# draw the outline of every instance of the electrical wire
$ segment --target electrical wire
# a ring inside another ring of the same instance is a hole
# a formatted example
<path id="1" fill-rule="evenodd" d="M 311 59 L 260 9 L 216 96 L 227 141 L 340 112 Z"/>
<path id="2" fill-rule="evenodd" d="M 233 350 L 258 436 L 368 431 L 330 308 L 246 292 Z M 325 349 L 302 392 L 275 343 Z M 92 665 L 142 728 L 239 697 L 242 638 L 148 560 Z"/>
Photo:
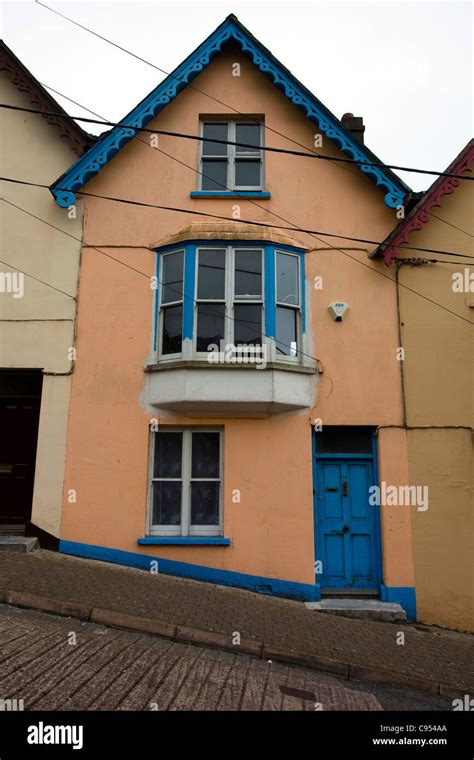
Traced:
<path id="1" fill-rule="evenodd" d="M 352 256 L 345 251 L 323 240 L 313 233 L 307 233 L 316 239 L 325 244 L 368 269 L 372 272 L 381 276 L 389 280 L 393 283 L 394 282 L 393 278 Z M 430 298 L 404 284 L 402 287 L 435 305 L 447 312 L 461 319 L 469 324 L 472 324 L 472 322 Z M 156 206 L 149 204 L 132 201 L 123 199 L 119 199 L 107 196 L 98 195 L 85 192 L 82 194 L 104 200 L 117 201 L 124 203 L 141 206 L 156 208 Z M 49 189 L 48 185 L 44 185 L 37 183 L 32 183 L 15 180 L 12 180 L 18 184 L 31 185 L 45 189 Z M 166 207 L 159 207 L 165 210 L 177 211 L 175 210 L 184 211 L 181 209 Z M 262 223 L 260 226 L 272 226 L 270 225 L 266 225 Z M 97 250 L 94 246 L 88 246 L 93 249 Z M 99 251 L 105 255 L 107 255 L 103 251 Z M 0 176 L 0 180 L 5 179 Z M 304 232 L 301 228 L 299 231 Z M 190 213 L 187 209 L 186 213 Z M 274 212 L 270 212 L 277 216 Z M 45 221 L 38 217 L 41 221 Z M 200 213 L 198 212 L 190 212 L 193 213 Z M 115 260 L 114 257 L 109 257 Z M 316 357 L 310 357 L 314 359 Z"/>
<path id="2" fill-rule="evenodd" d="M 168 72 L 147 60 L 133 53 L 127 49 L 75 21 L 69 17 L 55 10 L 38 0 L 34 1 L 51 12 L 104 41 L 138 60 L 168 76 L 172 77 L 178 81 L 182 81 L 172 73 Z M 210 98 L 237 113 L 245 118 L 244 114 L 234 107 L 229 105 L 191 84 L 186 82 L 186 86 Z M 297 141 L 282 133 L 266 124 L 263 125 L 265 129 L 286 139 L 294 144 L 304 148 L 306 147 Z M 347 171 L 348 167 L 335 163 L 335 165 Z M 379 164 L 388 168 L 396 168 L 385 164 Z M 97 116 L 99 115 L 86 108 L 86 110 Z M 439 219 L 441 221 L 449 225 L 451 224 L 445 220 Z M 337 159 L 331 159 L 333 162 Z M 69 100 L 66 96 L 62 96 Z M 448 176 L 446 172 L 444 176 Z"/>
<path id="3" fill-rule="evenodd" d="M 86 107 L 82 104 L 58 91 L 54 88 L 44 83 L 40 82 L 45 88 L 50 90 L 59 96 L 97 117 L 102 118 L 99 114 Z M 429 215 L 441 222 L 450 226 L 471 237 L 474 237 L 472 234 L 448 221 L 441 218 L 429 211 Z M 339 164 L 336 164 L 337 167 L 347 171 L 349 171 L 348 167 L 343 166 Z M 151 147 L 149 143 L 137 137 L 142 143 Z M 422 250 L 421 248 L 405 246 L 403 246 L 414 250 Z M 455 254 L 464 258 L 474 258 L 474 257 L 468 257 L 462 254 Z M 162 151 L 161 150 L 164 155 L 170 155 Z M 291 142 L 291 138 L 288 138 Z M 300 144 L 294 141 L 296 144 Z"/>
<path id="4" fill-rule="evenodd" d="M 201 212 L 191 209 L 147 203 L 113 196 L 107 196 L 88 192 L 81 189 L 78 193 L 85 196 L 132 205 L 161 210 L 190 214 L 232 222 L 295 232 L 300 232 L 310 235 L 318 235 L 379 246 L 384 246 L 382 242 L 367 239 L 345 236 L 340 234 L 297 227 L 276 225 L 249 219 L 237 219 L 207 212 Z M 438 249 L 434 249 L 403 245 L 399 250 L 413 250 L 444 255 L 456 256 L 474 260 L 474 256 L 470 256 L 454 251 L 445 251 Z M 50 190 L 49 185 L 0 176 L 0 180 L 16 184 L 37 187 Z M 276 216 L 277 214 L 256 204 L 260 208 Z M 65 188 L 56 187 L 57 191 Z M 253 203 L 252 199 L 245 199 Z M 183 164 L 189 168 L 188 164 Z"/>
<path id="5" fill-rule="evenodd" d="M 195 135 L 160 129 L 151 129 L 121 122 L 114 122 L 102 119 L 95 119 L 48 111 L 17 106 L 10 104 L 0 103 L 0 108 L 36 114 L 46 117 L 55 117 L 66 118 L 71 120 L 103 125 L 117 128 L 130 129 L 136 132 L 143 132 L 156 135 L 162 135 L 215 144 L 229 145 L 248 148 L 255 152 L 259 151 L 270 152 L 314 159 L 353 164 L 358 166 L 395 169 L 410 172 L 474 181 L 474 176 L 461 175 L 433 170 L 424 170 L 410 167 L 398 166 L 339 157 L 326 156 L 318 153 L 306 152 L 249 143 L 212 138 L 208 138 L 203 135 Z"/>
<path id="6" fill-rule="evenodd" d="M 78 106 L 84 110 L 102 119 L 100 115 L 88 108 L 53 88 L 45 83 L 40 83 L 44 87 L 50 90 L 59 96 Z M 473 235 L 465 230 L 439 217 L 431 212 L 428 212 L 431 216 L 439 221 L 448 225 L 473 238 Z M 405 245 L 400 247 L 412 250 L 425 250 L 419 247 Z M 456 256 L 468 259 L 474 259 L 474 256 L 470 256 L 456 252 Z M 148 146 L 151 147 L 149 143 L 137 137 L 139 141 Z M 437 251 L 440 254 L 449 255 L 448 252 Z M 345 170 L 346 167 L 338 165 L 337 167 Z M 168 156 L 170 155 L 163 151 L 159 151 Z M 436 251 L 429 251 L 425 249 L 427 253 Z M 126 248 L 131 246 L 122 246 Z"/>
<path id="7" fill-rule="evenodd" d="M 36 215 L 24 208 L 2 197 L 1 200 L 52 228 L 77 241 L 82 245 L 82 240 L 79 238 Z M 131 266 L 108 254 L 94 246 L 88 246 L 88 248 L 94 250 L 115 262 L 145 277 L 150 281 L 150 276 L 146 273 Z M 198 303 L 198 299 L 194 299 L 182 291 L 172 287 L 168 283 L 164 284 L 157 276 L 156 280 L 158 284 L 163 285 L 170 290 L 179 294 L 181 298 L 191 300 L 194 304 Z M 234 318 L 228 315 L 224 314 L 224 318 L 238 324 L 246 325 L 251 324 L 251 321 Z M 296 354 L 307 357 L 314 361 L 318 364 L 321 360 L 296 348 Z M 294 348 L 289 344 L 277 339 L 276 343 L 291 350 Z M 273 340 L 273 338 L 262 332 L 257 335 Z M 43 283 L 44 284 L 56 290 L 53 286 Z M 151 250 L 144 246 L 142 250 Z M 212 306 L 212 304 L 203 304 L 206 306 Z"/>
<path id="8" fill-rule="evenodd" d="M 426 212 L 431 216 L 439 221 L 444 223 L 456 229 L 464 234 L 468 235 L 470 237 L 474 237 L 474 235 L 454 224 L 444 219 L 443 219 L 430 211 Z"/>
<path id="9" fill-rule="evenodd" d="M 8 262 L 0 259 L 0 263 L 1 263 L 9 267 L 15 271 L 28 277 L 56 291 L 65 295 L 74 300 L 76 300 L 75 296 L 72 295 L 32 275 L 23 270 L 18 270 L 15 266 Z M 1 200 L 6 200 L 2 198 Z"/>

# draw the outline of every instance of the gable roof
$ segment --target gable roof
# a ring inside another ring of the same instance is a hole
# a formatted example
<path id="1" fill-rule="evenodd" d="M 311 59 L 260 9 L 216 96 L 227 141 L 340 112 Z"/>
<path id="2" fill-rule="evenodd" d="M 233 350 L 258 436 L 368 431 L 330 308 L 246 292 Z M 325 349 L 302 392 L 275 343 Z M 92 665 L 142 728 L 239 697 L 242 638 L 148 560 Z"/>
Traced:
<path id="1" fill-rule="evenodd" d="M 13 84 L 20 92 L 25 93 L 31 104 L 37 106 L 42 110 L 65 115 L 63 116 L 45 116 L 47 123 L 60 130 L 60 137 L 66 140 L 72 149 L 80 158 L 94 141 L 94 137 L 90 135 L 71 119 L 65 111 L 15 55 L 2 39 L 0 41 L 0 70 L 8 73 Z"/>
<path id="2" fill-rule="evenodd" d="M 372 152 L 358 142 L 344 127 L 341 122 L 311 93 L 231 14 L 200 46 L 120 122 L 128 127 L 117 126 L 102 136 L 96 144 L 50 187 L 51 192 L 60 206 L 67 207 L 74 203 L 76 193 L 94 176 L 144 127 L 202 72 L 221 51 L 224 44 L 229 41 L 237 43 L 241 49 L 264 74 L 269 77 L 291 102 L 304 112 L 307 117 L 317 125 L 317 129 L 353 160 L 372 163 L 382 163 Z M 402 205 L 410 188 L 389 169 L 361 164 L 357 167 L 385 192 L 385 202 L 391 209 Z"/>
<path id="3" fill-rule="evenodd" d="M 453 193 L 463 180 L 453 177 L 439 176 L 431 186 L 421 197 L 409 213 L 380 245 L 370 254 L 369 258 L 376 258 L 383 257 L 386 265 L 390 266 L 400 255 L 403 244 L 407 242 L 411 233 L 419 230 L 430 221 L 431 217 L 429 213 L 432 208 L 441 206 L 441 200 L 444 195 Z M 471 139 L 446 170 L 445 174 L 461 174 L 472 170 L 470 166 L 474 160 L 474 139 Z"/>

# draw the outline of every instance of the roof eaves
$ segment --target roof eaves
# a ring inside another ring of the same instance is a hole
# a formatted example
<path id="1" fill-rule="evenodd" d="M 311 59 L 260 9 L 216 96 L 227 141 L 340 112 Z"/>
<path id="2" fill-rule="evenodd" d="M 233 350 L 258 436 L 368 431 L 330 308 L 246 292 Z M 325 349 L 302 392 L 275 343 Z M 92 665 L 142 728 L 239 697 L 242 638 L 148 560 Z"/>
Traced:
<path id="1" fill-rule="evenodd" d="M 453 193 L 463 180 L 455 177 L 443 176 L 447 174 L 461 174 L 467 171 L 471 171 L 470 165 L 474 160 L 474 139 L 471 139 L 447 168 L 444 174 L 438 177 L 426 192 L 420 194 L 418 201 L 407 215 L 387 237 L 368 257 L 372 259 L 383 257 L 386 265 L 390 266 L 400 255 L 400 247 L 407 243 L 411 233 L 419 230 L 430 221 L 430 209 L 441 206 L 441 200 L 444 195 Z"/>
<path id="2" fill-rule="evenodd" d="M 0 40 L 0 70 L 7 71 L 14 85 L 22 92 L 26 94 L 32 104 L 39 106 L 42 110 L 62 115 L 58 116 L 44 116 L 48 124 L 58 128 L 61 132 L 61 137 L 67 140 L 72 150 L 80 157 L 96 142 L 94 136 L 90 135 L 75 122 L 27 68 L 6 44 L 3 40 Z"/>
<path id="3" fill-rule="evenodd" d="M 357 167 L 385 192 L 385 204 L 391 208 L 398 208 L 405 202 L 409 189 L 393 172 L 382 167 L 368 165 L 372 163 L 380 163 L 376 156 L 354 138 L 334 115 L 311 93 L 233 16 L 229 16 L 216 30 L 121 121 L 125 126 L 114 127 L 109 134 L 70 167 L 68 171 L 51 186 L 51 191 L 60 206 L 67 207 L 74 203 L 75 194 L 143 128 L 185 88 L 198 74 L 202 72 L 227 42 L 233 41 L 240 45 L 241 49 L 264 74 L 269 77 L 291 102 L 304 112 L 307 117 L 317 125 L 318 130 L 334 143 L 338 148 L 352 159 L 362 163 Z"/>

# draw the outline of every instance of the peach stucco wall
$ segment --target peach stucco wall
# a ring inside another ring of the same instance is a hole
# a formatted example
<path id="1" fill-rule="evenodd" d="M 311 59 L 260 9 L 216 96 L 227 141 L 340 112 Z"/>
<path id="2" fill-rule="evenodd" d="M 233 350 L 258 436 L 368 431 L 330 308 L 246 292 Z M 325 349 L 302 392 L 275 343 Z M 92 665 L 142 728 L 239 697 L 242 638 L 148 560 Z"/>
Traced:
<path id="1" fill-rule="evenodd" d="M 327 162 L 272 154 L 266 154 L 266 189 L 272 193 L 271 200 L 259 200 L 257 206 L 245 199 L 190 199 L 189 192 L 197 188 L 197 143 L 161 136 L 158 151 L 134 139 L 89 184 L 86 191 L 189 209 L 188 215 L 85 198 L 84 241 L 144 273 L 145 277 L 119 265 L 92 249 L 84 247 L 81 270 L 76 366 L 72 384 L 62 538 L 251 574 L 309 583 L 314 583 L 314 546 L 311 457 L 311 422 L 319 416 L 325 424 L 398 425 L 403 422 L 399 362 L 395 359 L 398 340 L 395 287 L 390 274 L 379 262 L 369 262 L 364 246 L 346 249 L 361 264 L 330 248 L 324 240 L 298 232 L 290 233 L 306 247 L 322 249 L 306 254 L 307 290 L 310 350 L 322 362 L 318 396 L 312 409 L 263 419 L 214 418 L 207 420 L 157 412 L 148 415 L 139 403 L 144 384 L 143 363 L 150 350 L 153 294 L 148 279 L 153 273 L 154 255 L 148 248 L 193 220 L 192 210 L 232 216 L 232 205 L 241 204 L 241 218 L 306 227 L 379 240 L 396 224 L 395 213 L 384 206 L 383 193 L 356 169 Z M 157 416 L 162 424 L 216 424 L 225 427 L 224 534 L 232 539 L 231 547 L 138 547 L 134 541 L 145 532 L 148 452 L 148 419 Z M 234 115 L 232 110 L 202 94 L 208 93 L 246 114 L 264 115 L 266 125 L 305 146 L 312 147 L 315 128 L 239 51 L 222 54 L 148 126 L 197 134 L 200 114 Z M 401 586 L 413 584 L 410 528 L 405 516 L 394 513 L 382 538 L 388 584 Z M 406 477 L 405 437 L 398 432 L 380 435 L 379 457 L 386 481 Z M 333 299 L 348 301 L 351 310 L 343 323 L 333 323 L 326 308 Z M 267 144 L 294 148 L 289 140 L 267 130 Z M 232 62 L 241 62 L 241 77 L 232 77 Z M 314 276 L 323 276 L 323 290 L 313 290 Z M 323 152 L 338 156 L 337 149 L 325 140 Z M 77 503 L 68 503 L 68 488 L 77 490 Z M 233 489 L 241 490 L 240 504 L 230 500 Z"/>

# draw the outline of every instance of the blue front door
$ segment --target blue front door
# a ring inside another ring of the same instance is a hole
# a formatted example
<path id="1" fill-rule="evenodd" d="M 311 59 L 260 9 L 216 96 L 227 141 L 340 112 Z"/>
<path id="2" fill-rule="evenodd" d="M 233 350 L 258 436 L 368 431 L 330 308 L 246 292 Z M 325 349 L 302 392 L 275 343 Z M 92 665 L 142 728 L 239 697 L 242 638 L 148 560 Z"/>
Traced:
<path id="1" fill-rule="evenodd" d="M 316 579 L 322 589 L 344 589 L 353 590 L 360 589 L 377 590 L 380 582 L 378 520 L 377 507 L 369 505 L 369 487 L 375 484 L 373 459 L 369 457 L 330 457 L 316 458 L 314 498 L 315 534 L 315 557 L 321 564 Z"/>

